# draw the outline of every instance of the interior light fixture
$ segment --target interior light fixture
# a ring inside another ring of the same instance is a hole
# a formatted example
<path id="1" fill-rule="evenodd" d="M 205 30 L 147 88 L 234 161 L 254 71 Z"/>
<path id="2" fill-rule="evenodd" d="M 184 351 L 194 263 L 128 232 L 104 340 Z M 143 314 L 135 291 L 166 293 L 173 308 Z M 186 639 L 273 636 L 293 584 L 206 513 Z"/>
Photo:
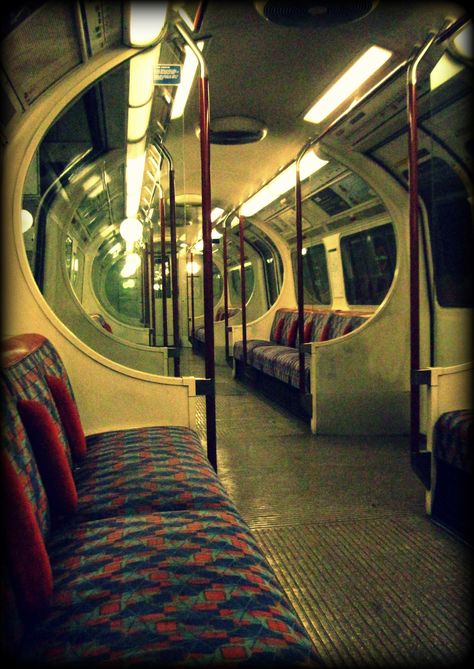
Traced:
<path id="1" fill-rule="evenodd" d="M 143 229 L 143 225 L 138 219 L 134 218 L 127 218 L 122 221 L 120 228 L 120 234 L 125 241 L 130 243 L 134 243 L 139 241 L 142 237 Z"/>
<path id="2" fill-rule="evenodd" d="M 163 31 L 166 20 L 168 2 L 162 2 L 130 1 L 126 3 L 124 40 L 129 46 L 136 47 L 145 47 L 156 43 Z"/>
<path id="3" fill-rule="evenodd" d="M 190 47 L 187 45 L 184 47 L 185 51 L 185 58 L 182 68 L 180 85 L 178 85 L 173 102 L 170 116 L 171 120 L 179 118 L 183 115 L 192 86 L 197 68 L 198 64 L 198 60 Z M 202 51 L 204 44 L 204 40 L 197 43 L 198 50 Z"/>
<path id="4" fill-rule="evenodd" d="M 24 209 L 22 209 L 21 214 L 21 225 L 22 233 L 24 233 L 28 231 L 32 226 L 34 221 L 33 216 L 28 210 Z"/>
<path id="5" fill-rule="evenodd" d="M 240 206 L 240 211 L 241 215 L 247 217 L 252 216 L 289 190 L 295 186 L 296 178 L 296 162 L 293 162 L 256 193 Z M 313 150 L 308 150 L 300 162 L 300 176 L 301 182 L 312 174 L 322 168 L 328 161 L 320 158 L 315 154 Z"/>
<path id="6" fill-rule="evenodd" d="M 326 118 L 348 98 L 367 80 L 392 56 L 392 52 L 375 45 L 365 51 L 363 55 L 339 77 L 333 85 L 322 95 L 305 115 L 303 120 L 313 123 L 319 123 Z"/>
<path id="7" fill-rule="evenodd" d="M 432 91 L 439 87 L 464 69 L 463 65 L 455 60 L 446 52 L 440 58 L 433 69 L 430 74 L 430 90 Z"/>
<path id="8" fill-rule="evenodd" d="M 194 275 L 198 274 L 201 268 L 201 266 L 195 261 L 191 261 L 193 262 L 188 262 L 186 265 L 186 271 L 188 275 Z"/>
<path id="9" fill-rule="evenodd" d="M 146 135 L 149 123 L 152 105 L 152 98 L 147 103 L 139 107 L 128 107 L 127 141 L 131 142 L 135 142 L 141 139 Z"/>
<path id="10" fill-rule="evenodd" d="M 210 216 L 211 220 L 211 222 L 215 222 L 221 217 L 224 212 L 224 209 L 220 207 L 215 207 L 211 212 Z"/>
<path id="11" fill-rule="evenodd" d="M 472 22 L 469 22 L 467 26 L 456 35 L 453 40 L 453 45 L 456 52 L 460 57 L 471 62 L 473 58 L 473 31 Z"/>
<path id="12" fill-rule="evenodd" d="M 136 143 L 128 143 L 127 148 L 126 177 L 126 218 L 136 217 L 139 208 L 145 163 L 146 153 L 146 138 Z"/>
<path id="13" fill-rule="evenodd" d="M 139 107 L 145 104 L 152 98 L 154 90 L 154 67 L 155 63 L 158 59 L 158 47 L 139 53 L 130 60 L 129 69 L 129 86 L 128 105 L 134 107 Z"/>
<path id="14" fill-rule="evenodd" d="M 141 260 L 140 256 L 136 253 L 130 253 L 125 256 L 125 263 L 120 273 L 123 278 L 129 278 L 133 276 L 137 271 L 141 264 Z"/>

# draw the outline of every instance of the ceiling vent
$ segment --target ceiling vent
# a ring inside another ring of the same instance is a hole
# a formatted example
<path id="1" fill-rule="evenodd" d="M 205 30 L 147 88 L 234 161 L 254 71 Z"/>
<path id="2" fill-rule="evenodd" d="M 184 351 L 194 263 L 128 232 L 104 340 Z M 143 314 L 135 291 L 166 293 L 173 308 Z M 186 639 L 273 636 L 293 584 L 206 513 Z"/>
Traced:
<path id="1" fill-rule="evenodd" d="M 212 119 L 210 123 L 210 141 L 212 144 L 227 145 L 239 145 L 257 142 L 263 139 L 267 133 L 267 127 L 259 120 L 247 117 L 239 116 L 230 116 Z M 199 138 L 200 129 L 198 126 L 196 133 Z"/>
<path id="2" fill-rule="evenodd" d="M 254 3 L 257 10 L 264 18 L 273 23 L 284 26 L 305 27 L 328 27 L 358 20 L 369 14 L 378 4 L 378 0 L 346 0 L 308 1 L 295 3 L 276 0 L 268 0 Z"/>

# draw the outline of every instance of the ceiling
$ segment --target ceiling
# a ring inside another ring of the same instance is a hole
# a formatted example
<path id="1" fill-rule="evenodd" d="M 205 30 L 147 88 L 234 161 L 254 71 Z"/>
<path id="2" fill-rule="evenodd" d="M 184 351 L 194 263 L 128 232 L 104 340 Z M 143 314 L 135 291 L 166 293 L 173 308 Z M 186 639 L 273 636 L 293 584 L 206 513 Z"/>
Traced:
<path id="1" fill-rule="evenodd" d="M 341 16 L 358 6 L 368 14 L 355 21 L 329 23 L 320 3 L 266 3 L 288 20 L 301 7 L 305 16 L 297 20 L 298 25 L 282 25 L 268 20 L 262 15 L 261 2 L 206 2 L 201 26 L 194 38 L 205 42 L 203 53 L 209 72 L 211 128 L 218 119 L 237 116 L 255 119 L 268 128 L 265 137 L 258 142 L 233 145 L 211 144 L 211 182 L 212 206 L 220 206 L 229 211 L 236 208 L 285 166 L 292 162 L 307 140 L 317 136 L 340 110 L 319 126 L 303 120 L 304 114 L 320 94 L 369 46 L 375 44 L 394 52 L 381 76 L 409 57 L 415 44 L 422 43 L 430 29 L 439 30 L 447 18 L 455 19 L 464 13 L 463 7 L 454 3 L 434 2 L 401 3 L 382 0 L 378 2 L 328 2 L 328 8 L 341 10 Z M 128 66 L 117 69 L 69 109 L 48 133 L 48 169 L 60 174 L 74 156 L 91 144 L 99 157 L 93 167 L 98 178 L 103 179 L 104 168 L 111 180 L 105 194 L 95 200 L 103 218 L 102 228 L 113 224 L 124 204 L 123 199 L 128 78 Z M 81 47 L 77 29 L 77 18 L 68 4 L 53 1 L 24 3 L 24 11 L 15 11 L 3 29 L 6 58 L 2 64 L 9 100 L 32 103 L 59 78 L 81 63 Z M 175 91 L 155 86 L 150 136 L 161 123 L 160 134 L 175 163 L 177 199 L 179 203 L 199 203 L 201 190 L 200 145 L 196 133 L 199 122 L 198 87 L 195 83 L 183 118 L 169 121 L 169 106 L 163 96 Z M 92 56 L 103 48 L 122 46 L 122 14 L 119 3 L 81 3 Z M 177 62 L 182 56 L 183 41 L 172 24 L 177 13 L 170 7 L 168 27 L 160 56 L 161 63 Z M 87 237 L 100 232 L 101 225 L 92 221 L 94 205 L 89 202 L 76 210 Z M 177 3 L 193 19 L 199 3 Z M 182 223 L 182 207 L 178 207 L 178 224 Z"/>
<path id="2" fill-rule="evenodd" d="M 282 167 L 292 162 L 308 138 L 315 137 L 325 126 L 317 126 L 303 120 L 304 113 L 337 76 L 369 46 L 375 44 L 394 52 L 388 70 L 409 57 L 415 43 L 422 43 L 431 28 L 439 30 L 447 16 L 456 17 L 462 14 L 462 7 L 438 2 L 416 3 L 388 2 L 381 0 L 368 15 L 358 21 L 325 27 L 305 26 L 287 27 L 268 22 L 256 9 L 253 2 L 208 2 L 199 36 L 208 38 L 204 53 L 209 72 L 211 111 L 211 123 L 215 118 L 238 115 L 252 117 L 263 122 L 269 128 L 266 137 L 258 143 L 236 146 L 211 145 L 211 180 L 213 206 L 236 207 L 256 191 Z M 199 122 L 198 92 L 196 85 L 187 106 L 184 122 L 172 121 L 165 141 L 178 153 L 183 131 L 186 170 L 185 183 L 180 183 L 181 192 L 200 193 L 199 145 L 194 131 Z"/>

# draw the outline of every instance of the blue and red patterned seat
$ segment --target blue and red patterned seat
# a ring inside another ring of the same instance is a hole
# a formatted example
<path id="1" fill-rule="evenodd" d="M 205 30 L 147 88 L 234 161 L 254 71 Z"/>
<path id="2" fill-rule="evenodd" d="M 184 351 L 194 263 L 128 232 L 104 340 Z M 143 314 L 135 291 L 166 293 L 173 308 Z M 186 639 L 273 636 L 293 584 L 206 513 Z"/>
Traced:
<path id="1" fill-rule="evenodd" d="M 1 578 L 4 594 L 3 655 L 11 655 L 15 662 L 42 665 L 95 665 L 220 666 L 239 663 L 243 666 L 317 666 L 321 663 L 308 637 L 250 533 L 205 456 L 197 434 L 188 428 L 168 426 L 115 431 L 86 437 L 85 454 L 78 462 L 64 423 L 64 412 L 56 404 L 47 380 L 51 375 L 61 380 L 74 401 L 68 375 L 57 352 L 48 340 L 36 334 L 7 339 L 3 346 L 2 375 L 3 414 L 2 485 L 4 520 L 2 543 L 6 548 L 6 568 Z M 20 409 L 32 403 L 47 408 L 49 432 L 56 436 L 55 447 L 72 473 L 78 507 L 62 516 L 57 497 L 52 505 L 50 476 L 45 478 L 44 462 L 38 460 L 38 448 L 46 446 L 49 436 L 43 430 L 41 443 Z"/>
<path id="2" fill-rule="evenodd" d="M 276 379 L 295 388 L 299 388 L 299 359 L 298 312 L 294 309 L 281 308 L 276 310 L 269 336 L 269 340 L 257 339 L 251 339 L 246 342 L 247 355 L 246 364 L 258 371 Z M 319 310 L 304 311 L 304 321 L 303 325 L 304 343 L 325 341 L 348 334 L 363 324 L 367 319 L 369 315 Z M 243 340 L 234 342 L 233 353 L 237 365 L 244 360 Z M 305 375 L 305 392 L 310 393 L 310 354 L 304 353 Z"/>
<path id="3" fill-rule="evenodd" d="M 465 409 L 446 412 L 442 414 L 436 422 L 434 442 L 434 454 L 437 459 L 466 473 L 472 475 L 473 420 L 473 410 Z"/>

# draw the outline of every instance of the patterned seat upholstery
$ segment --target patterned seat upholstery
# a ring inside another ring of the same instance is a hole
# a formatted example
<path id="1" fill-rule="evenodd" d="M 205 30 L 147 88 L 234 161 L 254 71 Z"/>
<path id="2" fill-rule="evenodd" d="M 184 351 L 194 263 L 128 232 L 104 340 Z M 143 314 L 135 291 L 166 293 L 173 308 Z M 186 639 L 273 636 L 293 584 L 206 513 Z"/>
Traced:
<path id="1" fill-rule="evenodd" d="M 63 429 L 45 378 L 46 373 L 61 377 L 70 389 L 66 371 L 51 343 L 35 334 L 4 342 L 1 388 L 4 420 L 2 424 L 2 493 L 6 486 L 16 494 L 15 502 L 2 498 L 7 529 L 2 547 L 6 556 L 1 582 L 4 610 L 2 621 L 2 647 L 14 660 L 15 666 L 111 666 L 222 667 L 236 663 L 251 667 L 318 666 L 320 659 L 249 531 L 206 458 L 196 433 L 184 427 L 170 426 L 128 429 L 88 436 L 86 454 L 79 462 L 64 458 L 65 468 L 73 468 L 78 507 L 66 516 L 52 514 L 50 478 L 46 487 L 36 461 L 38 454 L 30 429 L 25 431 L 16 402 L 25 398 L 37 400 L 50 411 L 54 426 Z M 16 531 L 15 521 L 19 518 L 28 532 L 27 536 Z M 58 448 L 68 441 L 64 430 Z"/>
<path id="2" fill-rule="evenodd" d="M 306 635 L 291 610 L 265 560 L 240 518 L 231 512 L 187 511 L 120 518 L 91 522 L 55 536 L 49 546 L 55 582 L 55 591 L 48 617 L 31 632 L 24 642 L 25 658 L 49 664 L 69 663 L 112 662 L 114 666 L 149 662 L 156 666 L 220 666 L 247 662 L 251 666 L 315 666 L 317 659 Z"/>
<path id="3" fill-rule="evenodd" d="M 188 428 L 176 426 L 164 426 L 116 431 L 89 436 L 87 440 L 87 456 L 74 471 L 79 500 L 77 513 L 81 519 L 99 519 L 117 515 L 196 508 L 236 510 L 221 483 L 212 473 L 212 468 L 206 456 L 196 433 Z"/>
<path id="4" fill-rule="evenodd" d="M 438 420 L 435 427 L 434 452 L 436 458 L 448 464 L 469 474 L 472 474 L 472 446 L 473 442 L 472 435 L 473 415 L 472 410 L 457 410 L 443 413 Z"/>
<path id="5" fill-rule="evenodd" d="M 269 340 L 253 339 L 247 341 L 247 364 L 260 372 L 295 388 L 300 388 L 300 360 L 299 351 L 298 312 L 293 309 L 280 309 L 275 312 Z M 304 343 L 313 342 L 321 342 L 348 334 L 364 323 L 367 319 L 367 315 L 339 312 L 321 311 L 305 311 L 304 316 L 303 327 Z M 304 372 L 305 392 L 310 393 L 310 355 L 305 353 L 304 358 Z M 234 359 L 239 362 L 243 361 L 243 341 L 238 341 L 234 343 L 233 353 Z"/>
<path id="6" fill-rule="evenodd" d="M 194 338 L 202 343 L 206 342 L 205 341 L 205 329 L 204 325 L 200 325 L 195 328 L 194 334 Z M 225 308 L 222 306 L 217 308 L 214 317 L 214 322 L 221 322 L 225 320 Z M 237 315 L 240 311 L 240 309 L 235 307 L 231 307 L 227 309 L 228 318 L 231 318 Z"/>

